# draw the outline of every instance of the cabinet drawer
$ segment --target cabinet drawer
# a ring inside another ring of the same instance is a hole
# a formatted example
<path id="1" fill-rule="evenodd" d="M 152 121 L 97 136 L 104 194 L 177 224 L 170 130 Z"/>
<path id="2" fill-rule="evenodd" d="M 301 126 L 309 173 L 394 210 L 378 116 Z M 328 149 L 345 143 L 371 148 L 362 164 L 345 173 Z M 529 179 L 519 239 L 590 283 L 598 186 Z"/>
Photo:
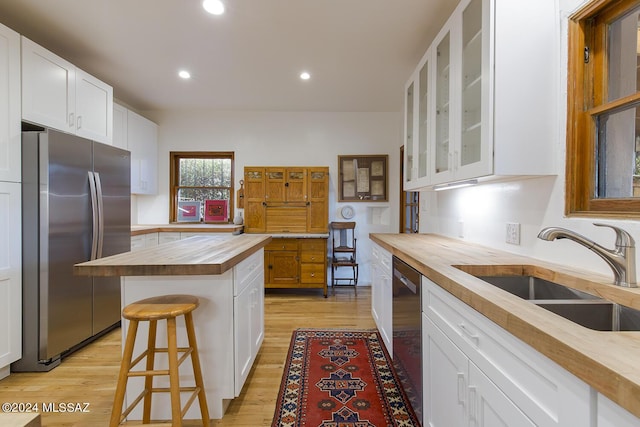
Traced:
<path id="1" fill-rule="evenodd" d="M 265 246 L 264 250 L 277 251 L 283 250 L 286 251 L 298 251 L 298 242 L 296 239 L 284 238 L 274 238 L 270 243 Z"/>
<path id="2" fill-rule="evenodd" d="M 259 250 L 235 266 L 234 289 L 234 295 L 239 295 L 242 291 L 253 279 L 256 274 L 264 273 L 264 254 L 262 250 Z"/>
<path id="3" fill-rule="evenodd" d="M 392 257 L 391 253 L 374 243 L 372 246 L 372 255 L 375 260 L 377 260 L 382 269 L 386 272 L 390 274 L 392 267 Z"/>
<path id="4" fill-rule="evenodd" d="M 301 251 L 319 251 L 323 252 L 326 247 L 326 239 L 300 239 L 300 247 Z"/>
<path id="5" fill-rule="evenodd" d="M 301 262 L 306 263 L 324 263 L 325 259 L 324 251 L 302 251 L 301 249 L 301 255 L 300 253 L 301 261 Z"/>
<path id="6" fill-rule="evenodd" d="M 326 281 L 325 274 L 326 272 L 324 264 L 310 263 L 302 263 L 301 266 L 301 283 L 323 283 Z"/>

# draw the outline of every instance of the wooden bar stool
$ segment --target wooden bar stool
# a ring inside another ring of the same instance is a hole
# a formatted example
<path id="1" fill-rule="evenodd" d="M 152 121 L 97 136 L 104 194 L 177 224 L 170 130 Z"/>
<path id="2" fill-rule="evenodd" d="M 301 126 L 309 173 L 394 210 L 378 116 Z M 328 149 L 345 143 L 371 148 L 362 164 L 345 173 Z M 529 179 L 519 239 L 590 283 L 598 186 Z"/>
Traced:
<path id="1" fill-rule="evenodd" d="M 152 392 L 168 392 L 171 396 L 172 427 L 181 427 L 184 415 L 197 396 L 199 403 L 203 425 L 209 427 L 210 421 L 197 347 L 192 314 L 199 304 L 198 297 L 187 295 L 166 295 L 144 299 L 128 305 L 122 310 L 122 316 L 129 321 L 128 329 L 109 427 L 117 427 L 143 398 L 143 424 L 150 424 Z M 123 412 L 123 406 L 128 377 L 145 376 L 144 389 Z M 132 361 L 134 347 L 139 321 L 149 321 L 148 348 Z M 190 354 L 195 380 L 195 387 L 179 387 L 179 366 Z M 189 347 L 177 348 L 176 323 L 176 316 L 184 315 Z M 157 320 L 167 320 L 167 348 L 156 348 L 156 338 Z M 164 352 L 168 354 L 168 370 L 154 370 L 155 353 Z M 169 375 L 170 388 L 153 388 L 153 377 L 157 375 Z M 133 367 L 146 357 L 146 371 L 131 371 Z M 192 392 L 184 408 L 181 407 L 180 392 Z M 178 353 L 183 353 L 179 360 Z"/>

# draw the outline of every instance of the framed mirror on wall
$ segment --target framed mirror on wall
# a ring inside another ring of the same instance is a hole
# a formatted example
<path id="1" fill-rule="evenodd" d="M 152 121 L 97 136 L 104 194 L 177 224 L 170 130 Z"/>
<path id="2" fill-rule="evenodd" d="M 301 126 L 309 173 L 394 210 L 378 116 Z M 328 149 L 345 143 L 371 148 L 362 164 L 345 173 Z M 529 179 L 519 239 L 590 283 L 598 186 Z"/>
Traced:
<path id="1" fill-rule="evenodd" d="M 349 202 L 353 201 L 372 202 L 384 202 L 388 201 L 388 155 L 338 155 L 338 162 L 339 175 L 338 192 L 339 202 Z"/>

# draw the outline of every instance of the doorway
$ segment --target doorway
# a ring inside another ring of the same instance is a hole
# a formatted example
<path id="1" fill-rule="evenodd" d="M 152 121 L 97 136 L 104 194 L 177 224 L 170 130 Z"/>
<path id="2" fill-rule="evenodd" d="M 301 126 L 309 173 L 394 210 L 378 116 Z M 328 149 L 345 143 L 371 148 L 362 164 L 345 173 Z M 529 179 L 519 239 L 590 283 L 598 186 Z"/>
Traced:
<path id="1" fill-rule="evenodd" d="M 403 185 L 405 173 L 404 168 L 404 145 L 400 149 L 400 169 L 401 173 L 400 182 L 400 210 L 399 233 L 419 233 L 419 192 L 411 191 L 404 191 Z"/>

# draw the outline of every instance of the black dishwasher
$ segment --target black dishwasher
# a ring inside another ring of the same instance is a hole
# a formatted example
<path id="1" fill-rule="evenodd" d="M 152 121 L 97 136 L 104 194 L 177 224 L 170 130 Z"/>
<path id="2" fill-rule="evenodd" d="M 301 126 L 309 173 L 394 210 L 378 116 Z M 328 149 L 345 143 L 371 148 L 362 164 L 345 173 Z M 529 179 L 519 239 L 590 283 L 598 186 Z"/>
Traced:
<path id="1" fill-rule="evenodd" d="M 418 419 L 422 423 L 422 406 L 423 401 L 422 380 L 422 342 L 421 319 L 421 276 L 419 272 L 398 258 L 393 257 L 393 286 L 392 313 L 393 318 L 392 331 L 393 364 L 404 389 Z"/>

